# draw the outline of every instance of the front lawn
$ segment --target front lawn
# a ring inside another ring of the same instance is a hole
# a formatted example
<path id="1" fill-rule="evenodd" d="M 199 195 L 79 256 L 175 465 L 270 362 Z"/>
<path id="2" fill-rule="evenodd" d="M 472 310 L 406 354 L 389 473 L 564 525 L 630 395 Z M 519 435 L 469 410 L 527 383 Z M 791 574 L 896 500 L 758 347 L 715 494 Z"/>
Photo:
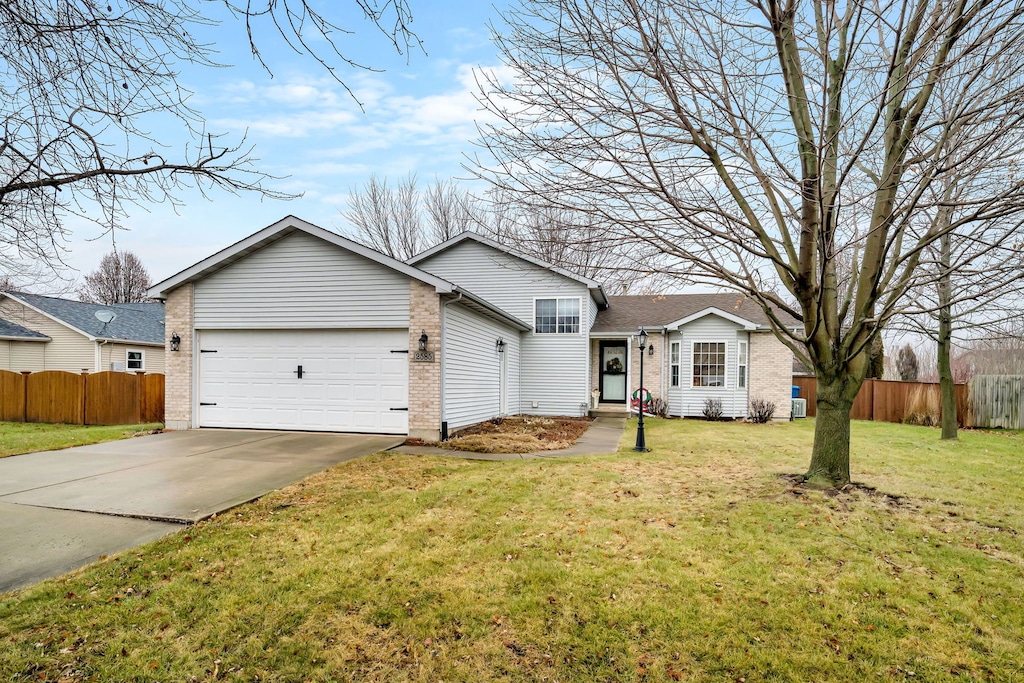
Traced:
<path id="1" fill-rule="evenodd" d="M 853 425 L 855 479 L 870 486 L 836 496 L 792 489 L 783 474 L 803 472 L 809 460 L 812 421 L 761 425 L 649 420 L 649 454 L 634 454 L 629 432 L 618 455 L 558 460 L 486 462 L 384 453 L 354 461 L 159 541 L 0 601 L 0 675 L 11 681 L 615 681 L 957 681 L 1022 679 L 1024 555 L 1024 436 L 1019 433 L 965 433 L 958 443 L 940 443 L 936 429 L 858 422 Z"/>
<path id="2" fill-rule="evenodd" d="M 0 457 L 42 451 L 59 449 L 127 438 L 142 433 L 147 433 L 163 427 L 159 423 L 135 425 L 101 426 L 90 426 L 59 424 L 0 422 Z"/>

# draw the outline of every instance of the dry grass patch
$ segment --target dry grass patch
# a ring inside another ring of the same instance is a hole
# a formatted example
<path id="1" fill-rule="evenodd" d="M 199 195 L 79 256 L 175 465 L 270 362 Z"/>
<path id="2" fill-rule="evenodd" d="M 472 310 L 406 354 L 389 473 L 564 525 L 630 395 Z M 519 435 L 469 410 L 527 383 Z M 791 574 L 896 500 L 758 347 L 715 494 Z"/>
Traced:
<path id="1" fill-rule="evenodd" d="M 463 451 L 485 453 L 527 453 L 568 448 L 573 445 L 592 423 L 589 418 L 546 417 L 542 416 L 516 416 L 489 420 L 461 431 L 443 445 L 447 448 Z"/>
<path id="2" fill-rule="evenodd" d="M 967 433 L 958 444 L 940 443 L 937 430 L 897 425 L 854 424 L 854 468 L 867 486 L 834 496 L 794 488 L 784 476 L 806 467 L 813 424 L 749 425 L 651 419 L 647 434 L 652 453 L 493 463 L 384 453 L 348 463 L 175 535 L 0 601 L 0 679 L 14 681 L 553 681 L 588 683 L 595 681 L 1020 681 L 1024 614 L 1019 598 L 1024 571 L 1022 435 Z"/>

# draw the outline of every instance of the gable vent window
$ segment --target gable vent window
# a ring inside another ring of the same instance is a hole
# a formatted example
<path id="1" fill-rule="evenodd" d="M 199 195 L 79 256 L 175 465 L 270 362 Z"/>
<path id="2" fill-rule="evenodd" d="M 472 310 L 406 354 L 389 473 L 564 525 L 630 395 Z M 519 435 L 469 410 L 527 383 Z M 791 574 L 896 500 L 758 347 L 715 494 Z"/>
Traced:
<path id="1" fill-rule="evenodd" d="M 535 331 L 539 334 L 578 334 L 580 330 L 580 298 L 559 298 L 557 299 L 536 299 L 535 304 Z"/>
<path id="2" fill-rule="evenodd" d="M 693 387 L 725 387 L 726 346 L 725 342 L 693 342 Z"/>
<path id="3" fill-rule="evenodd" d="M 126 368 L 130 371 L 144 371 L 144 352 L 140 350 L 128 350 L 126 358 Z"/>

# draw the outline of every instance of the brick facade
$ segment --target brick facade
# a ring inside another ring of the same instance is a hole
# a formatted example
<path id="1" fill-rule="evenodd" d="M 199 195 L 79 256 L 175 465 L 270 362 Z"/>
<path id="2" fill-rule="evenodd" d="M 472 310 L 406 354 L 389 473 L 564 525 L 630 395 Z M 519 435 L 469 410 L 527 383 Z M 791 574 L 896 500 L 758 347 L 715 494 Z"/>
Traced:
<path id="1" fill-rule="evenodd" d="M 749 399 L 761 398 L 774 402 L 776 406 L 774 420 L 789 420 L 791 410 L 792 361 L 793 357 L 792 351 L 781 342 L 773 333 L 767 332 L 750 333 L 749 354 Z"/>
<path id="2" fill-rule="evenodd" d="M 434 287 L 411 278 L 410 282 L 409 369 L 409 436 L 429 440 L 438 440 L 440 436 L 441 410 L 441 299 Z M 424 330 L 428 336 L 428 350 L 434 353 L 434 362 L 419 362 L 414 360 L 420 336 Z"/>
<path id="3" fill-rule="evenodd" d="M 165 302 L 165 428 L 173 430 L 188 429 L 192 427 L 193 353 L 194 286 L 190 282 L 172 291 Z M 181 340 L 178 352 L 170 351 L 170 338 L 173 333 L 177 333 Z"/>

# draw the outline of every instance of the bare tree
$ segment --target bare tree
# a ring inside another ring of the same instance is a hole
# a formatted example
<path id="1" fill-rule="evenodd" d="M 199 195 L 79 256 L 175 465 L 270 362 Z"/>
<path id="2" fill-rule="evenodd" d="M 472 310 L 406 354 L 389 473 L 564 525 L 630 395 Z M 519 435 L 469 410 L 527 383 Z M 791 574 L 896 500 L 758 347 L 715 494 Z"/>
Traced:
<path id="1" fill-rule="evenodd" d="M 129 251 L 122 252 L 112 251 L 102 257 L 97 270 L 84 276 L 84 283 L 78 290 L 80 301 L 103 304 L 132 303 L 147 301 L 146 293 L 151 284 L 149 273 L 137 255 Z"/>
<path id="2" fill-rule="evenodd" d="M 60 260 L 61 247 L 67 235 L 63 221 L 69 214 L 83 217 L 110 231 L 120 226 L 128 203 L 178 202 L 180 189 L 196 186 L 205 193 L 216 187 L 232 192 L 254 191 L 273 198 L 291 197 L 268 186 L 271 177 L 259 170 L 245 140 L 230 140 L 208 129 L 202 115 L 188 102 L 191 94 L 179 81 L 179 64 L 216 67 L 214 46 L 196 41 L 199 29 L 216 24 L 215 14 L 225 13 L 243 22 L 254 57 L 265 65 L 256 37 L 275 34 L 297 52 L 309 54 L 338 79 L 340 66 L 361 66 L 342 53 L 338 40 L 351 33 L 314 8 L 308 0 L 257 0 L 247 3 L 222 0 L 148 2 L 141 0 L 70 0 L 59 2 L 0 2 L 0 262 L 21 259 L 52 264 Z M 382 3 L 372 0 L 354 0 L 360 11 L 400 52 L 416 45 L 416 37 L 408 30 L 409 10 L 405 0 Z M 168 120 L 175 121 L 184 142 L 179 151 L 175 141 L 155 138 L 147 127 Z"/>
<path id="3" fill-rule="evenodd" d="M 948 225 L 918 220 L 919 212 L 936 209 L 936 190 L 957 168 L 944 141 L 958 135 L 956 159 L 976 159 L 983 170 L 989 151 L 1023 147 L 1024 5 L 1010 0 L 944 3 L 933 0 L 890 0 L 881 3 L 780 0 L 524 0 L 521 8 L 507 14 L 495 40 L 516 77 L 509 83 L 487 80 L 484 104 L 501 122 L 482 128 L 483 144 L 496 161 L 482 160 L 477 173 L 501 188 L 539 204 L 584 212 L 628 239 L 655 248 L 678 262 L 690 277 L 743 292 L 761 305 L 777 334 L 818 377 L 818 393 L 814 443 L 805 482 L 838 487 L 850 481 L 850 408 L 867 374 L 871 343 L 907 303 L 907 292 L 936 279 L 920 262 L 925 249 L 964 224 L 983 226 L 1024 212 L 1020 174 L 1003 185 L 979 185 Z M 803 321 L 798 330 L 785 327 L 781 312 Z M 937 92 L 960 105 L 939 108 Z M 985 237 L 993 243 L 1006 239 L 995 230 Z"/>

